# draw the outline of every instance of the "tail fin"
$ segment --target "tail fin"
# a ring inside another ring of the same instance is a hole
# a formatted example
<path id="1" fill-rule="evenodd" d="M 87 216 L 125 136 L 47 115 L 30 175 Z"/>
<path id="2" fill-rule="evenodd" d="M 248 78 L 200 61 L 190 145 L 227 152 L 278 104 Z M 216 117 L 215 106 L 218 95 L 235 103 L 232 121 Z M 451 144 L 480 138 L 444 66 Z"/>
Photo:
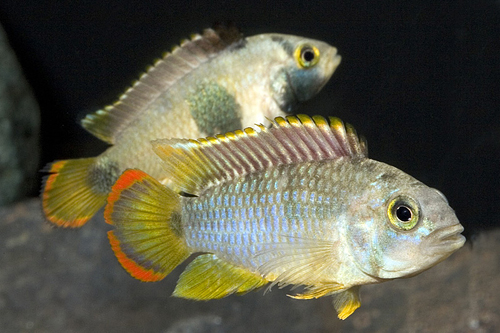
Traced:
<path id="1" fill-rule="evenodd" d="M 191 254 L 185 242 L 181 225 L 181 213 L 180 198 L 178 194 L 165 187 L 153 178 L 140 170 L 129 169 L 123 173 L 112 188 L 104 214 L 107 223 L 114 225 L 116 229 L 107 233 L 112 248 L 120 264 L 134 277 L 143 281 L 160 281 Z"/>
<path id="2" fill-rule="evenodd" d="M 78 159 L 57 161 L 50 165 L 47 169 L 50 174 L 44 181 L 42 197 L 43 210 L 48 220 L 61 227 L 77 228 L 85 224 L 106 202 L 107 193 L 99 192 L 95 190 L 89 179 L 89 169 L 95 162 L 95 158 L 86 158 L 84 159 Z"/>

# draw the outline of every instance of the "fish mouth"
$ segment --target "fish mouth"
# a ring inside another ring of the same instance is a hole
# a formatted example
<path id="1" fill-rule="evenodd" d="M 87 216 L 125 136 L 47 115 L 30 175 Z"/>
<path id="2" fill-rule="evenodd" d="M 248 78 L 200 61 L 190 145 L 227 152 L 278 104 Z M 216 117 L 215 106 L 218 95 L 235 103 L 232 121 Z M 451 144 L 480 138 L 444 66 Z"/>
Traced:
<path id="1" fill-rule="evenodd" d="M 457 250 L 463 246 L 466 240 L 464 236 L 460 234 L 465 230 L 461 224 L 458 224 L 446 227 L 437 230 L 433 232 L 432 237 L 432 242 L 436 244 L 430 246 L 433 252 L 438 254 L 447 253 L 451 253 Z"/>

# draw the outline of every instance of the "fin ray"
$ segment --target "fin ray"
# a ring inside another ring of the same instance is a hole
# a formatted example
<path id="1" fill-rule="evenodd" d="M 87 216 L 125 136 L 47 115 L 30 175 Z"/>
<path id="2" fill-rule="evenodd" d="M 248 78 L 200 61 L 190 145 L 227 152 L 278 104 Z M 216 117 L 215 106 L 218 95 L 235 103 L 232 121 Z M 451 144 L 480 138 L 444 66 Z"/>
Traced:
<path id="1" fill-rule="evenodd" d="M 264 278 L 243 268 L 235 266 L 217 257 L 213 254 L 205 254 L 199 256 L 192 261 L 181 275 L 174 291 L 173 296 L 191 299 L 200 300 L 218 299 L 234 293 L 239 294 L 243 294 L 260 287 L 268 283 Z"/>
<path id="2" fill-rule="evenodd" d="M 63 160 L 54 162 L 44 170 L 51 173 L 44 178 L 43 191 L 41 195 L 42 199 L 42 204 L 45 215 L 49 221 L 61 227 L 66 227 L 75 228 L 83 225 L 105 204 L 107 193 L 103 193 L 95 189 L 89 180 L 88 175 L 88 170 L 95 162 L 95 158 L 83 158 L 85 159 Z"/>
<path id="3" fill-rule="evenodd" d="M 302 285 L 311 286 L 324 284 L 322 277 L 322 273 L 327 267 L 331 267 L 331 263 L 324 259 L 333 256 L 332 250 L 335 249 L 335 245 L 328 241 L 323 241 L 315 239 L 295 238 L 287 242 L 273 243 L 262 244 L 263 249 L 256 253 L 256 258 L 265 263 L 258 268 L 259 273 L 267 279 L 272 282 L 270 286 L 278 285 L 280 288 L 289 285 Z"/>
<path id="4" fill-rule="evenodd" d="M 360 307 L 360 301 L 359 294 L 360 286 L 354 286 L 349 289 L 334 295 L 334 306 L 338 314 L 338 319 L 344 320 L 352 314 L 356 309 Z"/>
<path id="5" fill-rule="evenodd" d="M 168 139 L 156 140 L 152 142 L 154 151 L 162 160 L 163 166 L 169 175 L 168 186 L 177 191 L 198 195 L 203 189 L 252 172 L 259 171 L 271 166 L 344 157 L 367 157 L 366 143 L 358 137 L 350 125 L 344 125 L 338 118 L 332 118 L 328 121 L 322 117 L 316 116 L 312 118 L 305 115 L 283 117 L 276 117 L 270 130 L 262 125 L 204 139 L 193 140 L 183 139 Z"/>
<path id="6" fill-rule="evenodd" d="M 308 287 L 305 293 L 294 295 L 287 295 L 290 297 L 296 299 L 313 299 L 321 297 L 335 293 L 346 288 L 342 284 L 332 283 L 326 283 L 319 285 Z"/>
<path id="7" fill-rule="evenodd" d="M 234 43 L 242 38 L 240 33 L 233 27 L 224 28 L 220 27 L 215 30 L 206 28 L 201 36 L 197 34 L 189 40 L 183 42 L 180 47 L 173 48 L 172 53 L 168 53 L 151 67 L 113 104 L 86 116 L 81 123 L 85 129 L 100 139 L 111 144 L 115 143 L 118 136 L 131 122 L 143 113 L 154 100 L 186 75 Z"/>

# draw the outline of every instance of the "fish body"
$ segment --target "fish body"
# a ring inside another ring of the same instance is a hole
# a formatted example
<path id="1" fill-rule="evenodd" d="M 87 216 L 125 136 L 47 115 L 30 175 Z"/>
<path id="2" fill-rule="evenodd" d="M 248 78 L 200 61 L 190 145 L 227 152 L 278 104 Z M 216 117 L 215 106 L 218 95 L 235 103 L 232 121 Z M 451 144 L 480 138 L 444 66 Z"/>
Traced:
<path id="1" fill-rule="evenodd" d="M 50 174 L 45 182 L 42 196 L 44 212 L 48 219 L 57 225 L 65 227 L 78 227 L 86 223 L 105 202 L 109 190 L 120 174 L 127 168 L 138 168 L 161 180 L 166 177 L 157 157 L 151 149 L 150 140 L 164 138 L 208 136 L 266 122 L 266 118 L 291 112 L 297 104 L 313 97 L 327 82 L 340 62 L 335 48 L 323 42 L 296 36 L 277 34 L 265 34 L 244 38 L 234 29 L 206 29 L 204 33 L 184 42 L 152 67 L 113 105 L 89 115 L 82 121 L 82 125 L 94 135 L 113 145 L 102 154 L 94 158 L 60 161 L 55 162 L 47 169 Z"/>
<path id="2" fill-rule="evenodd" d="M 122 266 L 136 278 L 146 281 L 160 280 L 192 253 L 202 253 L 190 263 L 179 279 L 174 296 L 202 300 L 224 297 L 232 293 L 244 293 L 269 283 L 280 286 L 300 285 L 305 287 L 304 292 L 291 297 L 303 299 L 334 295 L 334 304 L 341 319 L 346 319 L 359 305 L 359 286 L 418 274 L 443 260 L 464 244 L 463 228 L 442 194 L 392 166 L 368 158 L 366 145 L 349 126 L 345 127 L 339 120 L 331 119 L 329 123 L 321 117 L 298 116 L 276 119 L 271 129 L 260 127 L 199 140 L 158 140 L 153 145 L 169 177 L 166 187 L 140 170 L 126 170 L 114 185 L 105 210 L 105 220 L 116 228 L 108 234 L 113 249 Z"/>

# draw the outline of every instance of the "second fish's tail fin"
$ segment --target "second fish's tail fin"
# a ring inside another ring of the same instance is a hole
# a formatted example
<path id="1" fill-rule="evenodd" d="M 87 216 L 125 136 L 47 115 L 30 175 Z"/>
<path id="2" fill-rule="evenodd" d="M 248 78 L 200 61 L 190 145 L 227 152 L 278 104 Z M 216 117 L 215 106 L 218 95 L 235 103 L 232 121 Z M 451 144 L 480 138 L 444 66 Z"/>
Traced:
<path id="1" fill-rule="evenodd" d="M 45 178 L 42 195 L 42 203 L 44 212 L 47 219 L 58 226 L 63 227 L 77 228 L 83 225 L 106 203 L 107 191 L 98 191 L 91 182 L 89 175 L 91 168 L 96 162 L 96 158 L 84 158 L 82 159 L 77 159 L 56 161 L 47 167 L 46 172 L 52 173 Z"/>
<path id="2" fill-rule="evenodd" d="M 112 188 L 104 214 L 107 223 L 115 226 L 114 230 L 108 232 L 108 237 L 113 250 L 120 264 L 134 277 L 143 281 L 157 281 L 162 279 L 191 254 L 184 239 L 181 221 L 181 210 L 180 195 L 165 187 L 149 175 L 139 170 L 129 169 L 123 173 Z"/>

